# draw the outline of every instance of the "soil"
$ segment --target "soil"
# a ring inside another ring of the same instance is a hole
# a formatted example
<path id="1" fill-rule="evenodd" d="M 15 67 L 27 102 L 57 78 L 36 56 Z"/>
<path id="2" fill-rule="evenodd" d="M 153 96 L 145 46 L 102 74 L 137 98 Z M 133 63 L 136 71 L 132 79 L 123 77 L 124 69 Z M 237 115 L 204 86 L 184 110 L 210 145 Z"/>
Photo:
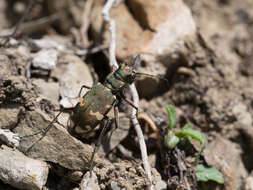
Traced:
<path id="1" fill-rule="evenodd" d="M 190 10 L 196 25 L 196 32 L 188 38 L 184 38 L 183 45 L 161 54 L 148 55 L 144 51 L 143 60 L 138 69 L 142 72 L 159 76 L 148 79 L 144 77 L 135 82 L 140 96 L 139 118 L 144 134 L 156 189 L 198 189 L 253 190 L 252 180 L 253 176 L 253 128 L 252 124 L 253 110 L 253 44 L 253 11 L 253 1 L 226 0 L 196 1 L 183 1 L 185 8 Z M 0 45 L 0 129 L 9 129 L 17 134 L 28 135 L 47 127 L 62 107 L 66 110 L 43 138 L 34 136 L 21 140 L 21 144 L 17 149 L 29 157 L 45 161 L 50 167 L 48 179 L 43 189 L 78 189 L 84 174 L 89 171 L 89 159 L 101 129 L 96 130 L 96 136 L 87 140 L 71 135 L 68 131 L 69 115 L 73 106 L 79 101 L 78 92 L 83 84 L 91 86 L 98 81 L 103 82 L 110 72 L 106 29 L 109 28 L 98 19 L 102 1 L 94 1 L 93 5 L 89 7 L 89 1 L 45 1 L 36 2 L 15 35 L 5 44 Z M 120 126 L 114 134 L 110 135 L 110 130 L 105 136 L 100 151 L 96 154 L 94 172 L 96 177 L 94 189 L 145 189 L 150 185 L 142 165 L 138 141 L 129 118 L 130 106 L 120 100 Z M 221 171 L 225 180 L 225 184 L 198 182 L 193 164 L 194 156 L 198 149 L 198 145 L 185 146 L 181 144 L 174 150 L 168 150 L 163 143 L 164 134 L 168 125 L 168 118 L 164 108 L 166 104 L 175 105 L 177 113 L 177 130 L 189 122 L 193 128 L 204 132 L 208 141 L 199 162 L 209 166 L 214 166 Z M 120 62 L 135 52 L 146 48 L 147 41 L 160 29 L 158 21 L 151 25 L 142 16 L 134 14 L 134 7 L 142 7 L 141 0 L 120 1 L 118 13 L 114 11 L 113 15 L 129 13 L 129 17 L 121 16 L 120 37 L 119 48 L 115 54 Z M 0 23 L 0 27 L 2 31 L 15 25 L 24 13 L 29 1 L 8 0 L 0 2 Z M 142 30 L 149 32 L 140 44 L 130 42 L 139 38 Z M 54 51 L 49 52 L 35 64 L 40 52 L 51 48 Z M 0 189 L 15 189 L 15 188 L 0 181 Z M 129 26 L 124 25 L 124 19 L 135 23 Z M 124 90 L 126 97 L 131 98 L 129 89 Z M 39 18 L 48 18 L 46 22 L 40 23 Z M 124 46 L 128 42 L 130 48 L 124 51 Z M 131 26 L 139 27 L 135 30 L 131 32 Z M 161 76 L 169 81 L 159 80 Z M 127 32 L 121 32 L 126 28 Z"/>

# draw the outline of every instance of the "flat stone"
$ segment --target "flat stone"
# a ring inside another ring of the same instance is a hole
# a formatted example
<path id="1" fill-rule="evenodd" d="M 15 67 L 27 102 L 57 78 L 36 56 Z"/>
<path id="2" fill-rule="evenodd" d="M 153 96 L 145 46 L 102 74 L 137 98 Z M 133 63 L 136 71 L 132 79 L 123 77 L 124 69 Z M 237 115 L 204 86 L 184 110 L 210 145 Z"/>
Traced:
<path id="1" fill-rule="evenodd" d="M 204 157 L 208 165 L 216 167 L 216 168 L 222 172 L 224 178 L 225 178 L 226 183 L 225 185 L 227 190 L 235 190 L 240 189 L 240 188 L 243 184 L 242 178 L 246 178 L 247 174 L 247 172 L 242 162 L 241 157 L 241 152 L 236 146 L 236 144 L 231 142 L 226 139 L 219 136 L 216 137 L 216 138 L 211 141 L 213 142 L 208 143 L 203 153 L 204 153 Z M 214 153 L 215 150 L 215 155 Z"/>
<path id="2" fill-rule="evenodd" d="M 250 176 L 247 177 L 245 181 L 245 190 L 253 190 L 253 174 L 252 176 L 253 173 L 251 173 Z"/>
<path id="3" fill-rule="evenodd" d="M 116 21 L 116 56 L 121 59 L 136 53 L 139 54 L 145 53 L 151 54 L 166 55 L 175 52 L 184 46 L 184 42 L 195 37 L 196 30 L 196 26 L 189 8 L 184 4 L 182 0 L 174 1 L 164 1 L 160 0 L 155 2 L 151 0 L 132 0 L 127 2 L 131 8 L 132 12 L 130 12 L 128 7 L 123 3 L 119 4 L 119 6 L 112 8 L 109 15 Z M 103 29 L 102 22 L 101 10 L 103 6 L 103 1 L 97 0 L 94 3 L 94 7 L 91 14 L 91 27 L 95 34 L 95 38 L 101 34 Z M 110 36 L 107 27 L 103 34 L 104 34 L 105 43 L 110 43 Z"/>
<path id="4" fill-rule="evenodd" d="M 6 129 L 10 129 L 14 127 L 17 124 L 18 120 L 18 115 L 21 109 L 20 105 L 16 104 L 12 104 L 4 105 L 6 104 L 1 104 L 0 107 L 0 128 Z"/>
<path id="5" fill-rule="evenodd" d="M 75 55 L 71 54 L 65 54 L 60 56 L 56 69 L 55 68 L 51 75 L 59 79 L 60 85 L 60 95 L 62 99 L 61 98 L 60 104 L 65 108 L 70 108 L 75 106 L 79 100 L 78 94 L 83 84 L 92 87 L 93 81 L 93 80 L 88 67 L 82 60 L 82 59 Z M 84 88 L 82 91 L 81 96 L 82 96 L 89 90 Z"/>
<path id="6" fill-rule="evenodd" d="M 41 95 L 52 101 L 55 104 L 57 104 L 59 99 L 59 84 L 55 82 L 46 82 L 45 80 L 41 79 L 33 79 L 32 82 L 38 89 L 38 90 L 40 94 Z"/>
<path id="7" fill-rule="evenodd" d="M 58 164 L 63 167 L 73 170 L 83 170 L 88 168 L 93 149 L 90 145 L 84 144 L 80 141 L 70 135 L 64 127 L 56 123 L 54 123 L 52 128 L 44 135 L 39 134 L 37 135 L 22 138 L 20 145 L 18 148 L 20 151 L 25 152 L 27 156 L 38 159 L 52 162 Z M 37 109 L 34 111 L 27 112 L 25 117 L 19 124 L 15 129 L 15 132 L 21 135 L 30 135 L 42 130 L 45 129 L 52 120 L 45 113 Z M 102 162 L 96 154 L 94 159 L 94 163 Z"/>
<path id="8" fill-rule="evenodd" d="M 57 50 L 53 49 L 44 49 L 42 50 L 41 50 L 37 53 L 34 56 L 32 63 L 34 67 L 47 70 L 51 70 L 55 68 L 57 60 L 58 54 Z"/>
<path id="9" fill-rule="evenodd" d="M 47 180 L 49 169 L 46 163 L 42 161 L 32 159 L 27 157 L 17 150 L 13 150 L 7 147 L 3 146 L 2 146 L 0 150 L 0 179 L 5 183 L 7 183 L 14 187 L 19 188 L 17 189 L 37 190 L 41 190 L 42 188 L 45 184 Z"/>
<path id="10" fill-rule="evenodd" d="M 14 148 L 18 147 L 20 142 L 20 139 L 17 134 L 13 133 L 8 129 L 0 129 L 0 137 L 1 141 L 5 143 L 7 145 Z"/>
<path id="11" fill-rule="evenodd" d="M 101 149 L 106 153 L 107 153 L 112 150 L 119 144 L 121 143 L 121 141 L 125 139 L 128 134 L 130 127 L 130 122 L 129 118 L 126 117 L 125 114 L 119 114 L 119 127 L 113 131 L 108 131 L 108 133 L 103 137 L 101 145 Z M 113 129 L 115 128 L 115 124 L 113 121 L 111 128 Z"/>
<path id="12" fill-rule="evenodd" d="M 81 182 L 80 186 L 80 190 L 100 190 L 100 188 L 98 184 L 98 179 L 96 175 L 95 176 L 94 171 L 90 177 L 90 173 L 88 171 L 84 176 Z"/>
<path id="13" fill-rule="evenodd" d="M 175 1 L 166 1 L 160 0 L 156 1 L 148 0 L 130 0 L 129 3 L 133 10 L 134 14 L 138 20 L 140 24 L 147 27 L 152 29 L 154 31 L 151 39 L 144 45 L 140 47 L 140 52 L 147 52 L 160 55 L 166 53 L 171 53 L 183 46 L 184 41 L 191 36 L 195 36 L 196 26 L 192 16 L 190 10 L 181 0 Z"/>

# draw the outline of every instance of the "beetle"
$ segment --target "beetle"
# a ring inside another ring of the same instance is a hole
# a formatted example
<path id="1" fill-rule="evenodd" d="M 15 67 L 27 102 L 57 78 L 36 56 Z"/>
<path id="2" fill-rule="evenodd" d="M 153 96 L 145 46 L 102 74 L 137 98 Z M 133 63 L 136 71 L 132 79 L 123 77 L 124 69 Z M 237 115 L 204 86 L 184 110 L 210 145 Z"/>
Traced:
<path id="1" fill-rule="evenodd" d="M 126 61 L 120 65 L 118 69 L 108 75 L 105 80 L 103 84 L 98 83 L 91 88 L 83 85 L 83 88 L 89 88 L 90 90 L 81 98 L 79 102 L 74 108 L 72 113 L 70 117 L 70 127 L 71 131 L 78 136 L 86 139 L 91 137 L 95 135 L 95 129 L 100 123 L 103 127 L 98 139 L 90 161 L 90 171 L 92 170 L 93 164 L 94 155 L 97 150 L 104 132 L 109 124 L 109 121 L 107 115 L 111 110 L 114 106 L 114 117 L 116 129 L 119 125 L 118 116 L 118 105 L 119 101 L 117 96 L 121 96 L 125 101 L 138 110 L 138 109 L 131 101 L 127 99 L 122 96 L 122 92 L 125 87 L 133 83 L 139 74 L 134 69 L 134 65 L 140 63 L 141 59 L 139 55 L 137 55 Z M 81 94 L 82 87 L 81 89 L 79 94 Z"/>
<path id="2" fill-rule="evenodd" d="M 128 59 L 123 63 L 119 67 L 119 68 L 109 74 L 106 78 L 103 84 L 99 82 L 92 87 L 90 87 L 83 85 L 79 93 L 79 97 L 83 88 L 88 88 L 89 90 L 80 100 L 77 104 L 72 110 L 72 113 L 70 117 L 70 122 L 69 131 L 76 136 L 86 139 L 93 137 L 96 133 L 96 129 L 98 126 L 102 128 L 90 160 L 90 172 L 92 171 L 93 165 L 93 160 L 96 152 L 98 148 L 101 143 L 101 139 L 110 122 L 109 121 L 108 113 L 114 108 L 114 117 L 116 129 L 119 125 L 118 114 L 118 107 L 119 101 L 118 97 L 120 97 L 137 110 L 138 114 L 138 108 L 129 100 L 125 98 L 122 94 L 124 88 L 134 82 L 137 76 L 144 75 L 152 77 L 157 77 L 155 76 L 137 72 L 133 67 L 141 62 L 141 58 L 138 54 Z M 57 119 L 62 112 L 62 110 L 50 123 L 44 130 L 30 135 L 22 136 L 24 137 L 36 135 L 40 133 L 46 134 L 50 129 L 52 125 Z"/>
<path id="3" fill-rule="evenodd" d="M 98 83 L 91 88 L 86 86 L 82 86 L 85 88 L 91 89 L 81 98 L 79 102 L 74 108 L 71 116 L 70 117 L 70 127 L 72 131 L 78 136 L 86 139 L 94 136 L 94 129 L 100 124 L 102 120 L 108 120 L 107 115 L 111 110 L 114 106 L 115 124 L 117 128 L 118 124 L 118 105 L 119 101 L 117 95 L 121 97 L 128 103 L 136 109 L 138 109 L 131 101 L 125 98 L 121 95 L 123 90 L 127 85 L 132 84 L 135 80 L 138 73 L 134 70 L 133 65 L 137 64 L 140 60 L 140 56 L 137 56 L 121 64 L 119 68 L 107 76 L 103 84 Z M 79 93 L 81 93 L 82 88 Z"/>
<path id="4" fill-rule="evenodd" d="M 125 87 L 133 83 L 139 73 L 135 72 L 134 65 L 140 63 L 141 59 L 139 55 L 130 58 L 120 65 L 119 68 L 109 74 L 106 78 L 103 84 L 98 82 L 98 83 L 91 87 L 84 85 L 81 88 L 79 92 L 79 98 L 83 88 L 87 88 L 89 89 L 80 100 L 74 108 L 72 108 L 72 113 L 70 117 L 70 124 L 68 128 L 69 132 L 75 136 L 83 138 L 88 139 L 95 136 L 96 132 L 95 128 L 99 127 L 100 129 L 102 126 L 102 131 L 101 131 L 94 149 L 90 162 L 90 171 L 92 170 L 93 164 L 94 155 L 97 150 L 104 132 L 108 126 L 110 122 L 110 118 L 106 115 L 114 108 L 114 117 L 116 129 L 119 125 L 118 114 L 118 106 L 119 102 L 118 95 L 137 110 L 139 109 L 130 101 L 122 96 L 122 92 Z M 42 133 L 45 135 L 51 128 L 53 123 L 57 121 L 57 119 L 63 111 L 60 111 L 45 129 L 36 133 L 19 137 L 22 138 L 36 135 Z"/>

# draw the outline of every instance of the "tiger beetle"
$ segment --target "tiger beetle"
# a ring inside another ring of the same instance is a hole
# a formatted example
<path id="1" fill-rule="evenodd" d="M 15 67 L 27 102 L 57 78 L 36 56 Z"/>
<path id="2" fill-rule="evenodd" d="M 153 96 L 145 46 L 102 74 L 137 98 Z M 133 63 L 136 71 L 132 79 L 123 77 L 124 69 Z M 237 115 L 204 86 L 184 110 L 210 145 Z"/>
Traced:
<path id="1" fill-rule="evenodd" d="M 70 132 L 77 136 L 82 138 L 87 139 L 94 136 L 96 132 L 95 128 L 99 125 L 102 130 L 99 136 L 92 154 L 90 161 L 89 170 L 91 174 L 93 167 L 93 162 L 95 154 L 98 149 L 101 142 L 102 137 L 108 126 L 110 122 L 110 118 L 106 115 L 114 108 L 114 119 L 116 129 L 119 125 L 118 110 L 119 101 L 120 102 L 118 97 L 120 97 L 137 110 L 138 114 L 138 108 L 129 100 L 123 96 L 123 89 L 127 86 L 131 84 L 135 81 L 136 77 L 143 75 L 151 77 L 158 77 L 143 73 L 139 73 L 134 70 L 134 65 L 141 63 L 141 59 L 139 55 L 137 55 L 126 61 L 120 65 L 118 69 L 108 75 L 105 80 L 103 84 L 99 83 L 99 82 L 92 87 L 84 85 L 81 88 L 79 92 L 79 98 L 83 88 L 86 88 L 90 90 L 84 95 L 73 109 L 72 113 L 70 117 Z M 50 123 L 47 128 L 42 131 L 30 135 L 22 136 L 24 137 L 36 135 L 40 133 L 46 134 L 57 120 L 58 116 L 64 111 L 61 111 Z"/>

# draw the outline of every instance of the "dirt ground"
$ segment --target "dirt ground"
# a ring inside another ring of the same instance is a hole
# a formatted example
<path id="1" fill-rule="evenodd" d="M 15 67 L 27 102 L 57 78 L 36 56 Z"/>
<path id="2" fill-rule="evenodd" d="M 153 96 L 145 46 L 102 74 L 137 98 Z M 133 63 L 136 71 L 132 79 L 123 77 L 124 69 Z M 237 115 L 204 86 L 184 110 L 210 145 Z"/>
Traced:
<path id="1" fill-rule="evenodd" d="M 137 67 L 139 72 L 155 75 L 160 77 L 140 77 L 135 82 L 140 97 L 139 118 L 146 141 L 155 189 L 253 190 L 253 128 L 252 124 L 253 110 L 253 42 L 253 0 L 223 0 L 203 1 L 205 0 L 165 1 L 139 0 L 117 1 L 110 14 L 116 23 L 116 57 L 120 63 L 133 54 L 141 54 L 142 62 Z M 95 136 L 89 139 L 84 139 L 69 132 L 69 117 L 73 108 L 79 100 L 78 93 L 82 85 L 92 86 L 98 81 L 103 82 L 110 72 L 108 48 L 110 40 L 109 27 L 103 20 L 101 13 L 105 1 L 97 0 L 53 0 L 34 0 L 32 7 L 12 38 L 1 38 L 0 59 L 0 129 L 8 129 L 20 135 L 29 135 L 46 128 L 61 109 L 65 110 L 44 137 L 40 134 L 21 139 L 20 144 L 15 151 L 20 151 L 28 157 L 46 162 L 49 168 L 49 173 L 45 184 L 40 188 L 51 190 L 85 189 L 85 182 L 89 167 L 89 161 L 101 128 L 95 131 Z M 95 156 L 94 181 L 90 182 L 89 189 L 145 189 L 150 185 L 142 165 L 141 155 L 137 138 L 129 117 L 131 106 L 120 100 L 119 128 L 112 133 L 108 132 L 103 138 L 100 150 Z M 192 164 L 198 145 L 188 147 L 180 146 L 173 150 L 169 150 L 163 145 L 164 130 L 168 125 L 168 117 L 164 109 L 166 104 L 173 104 L 176 108 L 178 119 L 176 128 L 180 128 L 188 123 L 205 134 L 208 140 L 207 145 L 200 157 L 199 162 L 209 166 L 215 166 L 223 175 L 225 181 L 223 185 L 212 182 L 198 182 Z M 30 1 L 12 0 L 1 0 L 0 5 L 0 35 L 9 34 L 26 12 Z M 20 185 L 14 185 L 0 178 L 0 189 L 25 189 Z M 125 96 L 131 99 L 128 87 L 124 91 Z M 158 78 L 167 78 L 167 82 Z"/>

